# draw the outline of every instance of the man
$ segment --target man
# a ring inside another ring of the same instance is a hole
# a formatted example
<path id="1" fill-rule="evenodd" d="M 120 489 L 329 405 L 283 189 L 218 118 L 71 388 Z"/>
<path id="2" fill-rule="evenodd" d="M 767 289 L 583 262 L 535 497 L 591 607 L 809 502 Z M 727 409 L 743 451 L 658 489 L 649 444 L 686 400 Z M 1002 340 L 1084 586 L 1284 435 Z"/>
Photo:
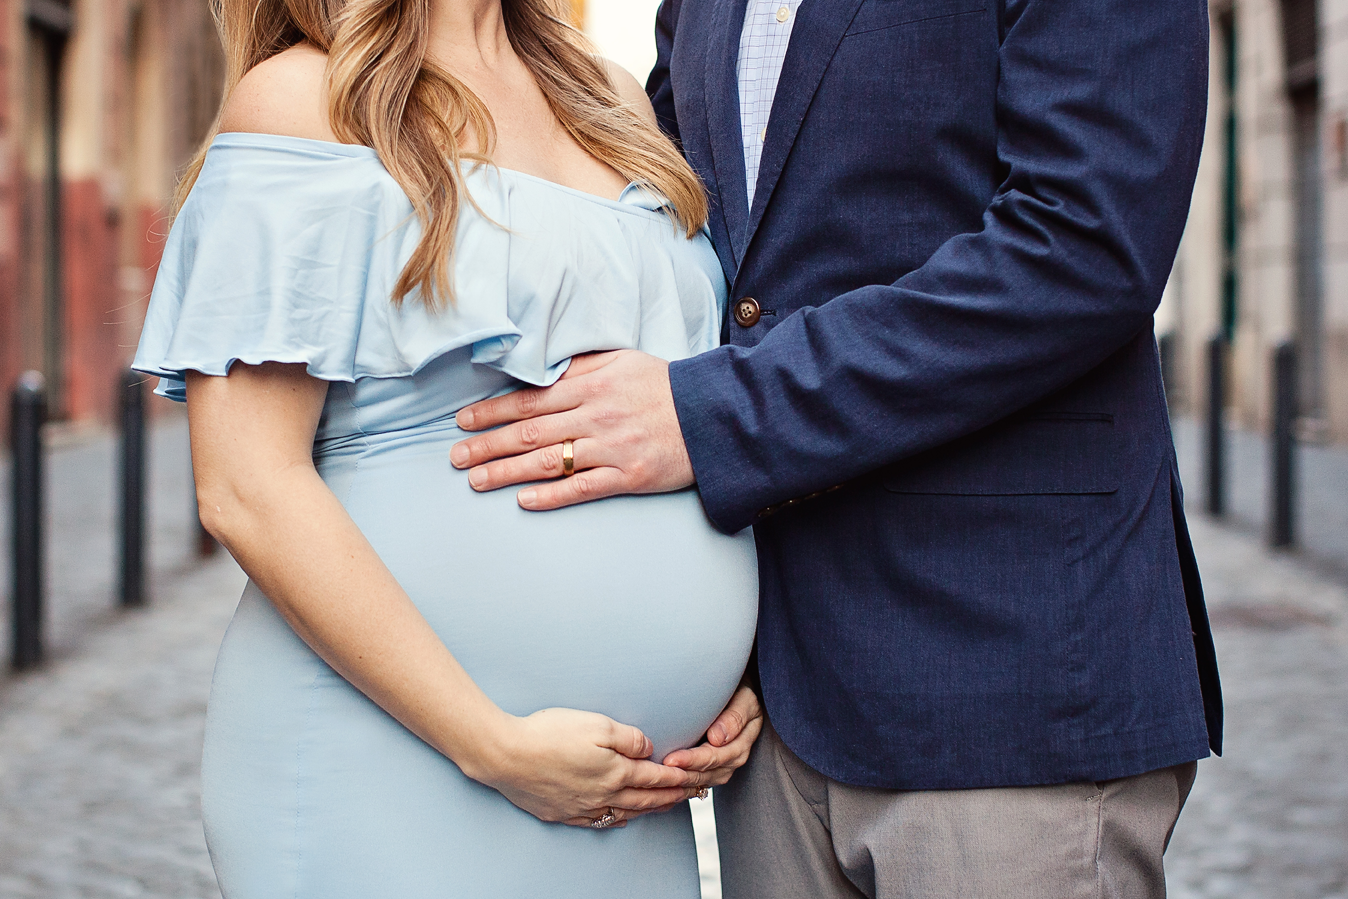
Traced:
<path id="1" fill-rule="evenodd" d="M 659 60 L 647 86 L 662 124 L 707 183 L 713 206 L 710 229 L 734 297 L 722 349 L 672 365 L 629 351 L 580 360 L 559 386 L 488 401 L 460 414 L 472 431 L 517 422 L 459 445 L 455 460 L 483 490 L 561 475 L 557 443 L 574 440 L 576 476 L 522 489 L 520 504 L 539 511 L 619 493 L 673 490 L 696 483 L 711 521 L 727 532 L 756 527 L 762 595 L 756 668 L 769 721 L 747 767 L 715 796 L 726 897 L 1162 897 L 1162 855 L 1201 758 L 1220 748 L 1221 706 L 1214 654 L 1185 520 L 1151 324 L 1185 220 L 1202 138 L 1208 61 L 1206 3 L 1188 0 L 664 0 L 657 19 Z"/>

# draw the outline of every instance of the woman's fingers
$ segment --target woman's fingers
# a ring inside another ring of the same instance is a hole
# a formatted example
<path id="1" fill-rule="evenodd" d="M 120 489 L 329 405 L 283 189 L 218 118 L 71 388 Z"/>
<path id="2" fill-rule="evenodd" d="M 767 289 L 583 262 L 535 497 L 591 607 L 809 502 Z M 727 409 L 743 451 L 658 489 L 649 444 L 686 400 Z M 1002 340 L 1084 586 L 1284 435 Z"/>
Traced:
<path id="1" fill-rule="evenodd" d="M 747 686 L 741 686 L 735 693 L 731 701 L 708 730 L 708 741 L 715 746 L 724 746 L 739 737 L 744 728 L 753 720 L 761 718 L 762 714 L 761 704 L 755 692 Z"/>
<path id="2" fill-rule="evenodd" d="M 629 761 L 617 778 L 615 790 L 627 789 L 648 790 L 671 789 L 683 789 L 693 785 L 693 779 L 698 776 L 696 773 L 661 765 L 650 761 Z"/>
<path id="3" fill-rule="evenodd" d="M 612 806 L 616 809 L 620 809 L 632 812 L 645 812 L 672 805 L 685 801 L 689 798 L 689 789 L 682 787 L 657 789 L 627 789 L 616 792 L 611 798 Z"/>
<path id="4" fill-rule="evenodd" d="M 637 816 L 631 814 L 625 809 L 617 807 L 604 807 L 606 808 L 588 810 L 575 817 L 566 820 L 562 823 L 570 826 L 583 827 L 595 829 L 613 829 L 625 827 L 630 819 Z M 594 822 L 603 819 L 605 815 L 612 815 L 615 822 L 603 828 L 594 828 Z"/>
<path id="5" fill-rule="evenodd" d="M 700 796 L 707 786 L 692 786 L 679 790 L 663 790 L 657 791 L 641 790 L 619 794 L 614 797 L 615 807 L 623 810 L 629 819 L 648 814 L 658 814 L 667 812 L 692 799 L 705 798 Z M 716 785 L 726 782 L 731 772 L 727 772 L 726 779 L 718 781 Z M 707 775 L 715 779 L 715 772 Z"/>
<path id="6" fill-rule="evenodd" d="M 608 720 L 607 733 L 597 742 L 600 747 L 610 749 L 622 756 L 634 760 L 644 760 L 649 758 L 654 748 L 651 742 L 639 728 L 614 721 Z"/>
<path id="7" fill-rule="evenodd" d="M 753 745 L 761 732 L 763 721 L 761 706 L 757 697 L 749 687 L 741 687 L 709 731 L 707 742 L 693 748 L 670 753 L 662 762 L 668 766 L 703 772 L 724 768 L 738 768 L 744 764 Z"/>
<path id="8" fill-rule="evenodd" d="M 692 749 L 672 753 L 663 761 L 666 766 L 697 773 L 703 773 L 724 768 L 739 768 L 746 762 L 754 742 L 761 731 L 761 719 L 749 723 L 734 742 L 722 747 L 715 747 L 706 743 Z"/>

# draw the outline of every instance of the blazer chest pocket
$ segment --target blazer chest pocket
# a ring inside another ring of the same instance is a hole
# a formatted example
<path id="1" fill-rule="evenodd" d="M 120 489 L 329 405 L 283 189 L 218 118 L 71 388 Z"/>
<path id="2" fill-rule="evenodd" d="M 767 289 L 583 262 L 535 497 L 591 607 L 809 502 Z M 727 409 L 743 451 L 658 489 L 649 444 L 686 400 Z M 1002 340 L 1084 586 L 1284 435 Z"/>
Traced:
<path id="1" fill-rule="evenodd" d="M 1067 494 L 1109 494 L 1120 488 L 1122 459 L 1113 416 L 1105 413 L 1049 412 L 1013 419 L 884 469 L 882 476 L 883 487 L 892 492 L 906 494 L 997 496 Z"/>
<path id="2" fill-rule="evenodd" d="M 865 0 L 845 34 L 847 36 L 876 31 L 924 21 L 983 11 L 988 8 L 988 0 Z"/>

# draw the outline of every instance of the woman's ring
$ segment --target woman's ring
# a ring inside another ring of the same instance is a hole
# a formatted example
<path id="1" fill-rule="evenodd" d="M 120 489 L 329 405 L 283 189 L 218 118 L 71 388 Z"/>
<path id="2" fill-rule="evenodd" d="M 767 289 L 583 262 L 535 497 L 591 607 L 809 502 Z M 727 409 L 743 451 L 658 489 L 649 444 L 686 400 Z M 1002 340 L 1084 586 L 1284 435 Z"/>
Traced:
<path id="1" fill-rule="evenodd" d="M 696 798 L 700 800 L 706 800 L 710 794 L 710 790 L 707 786 L 702 786 L 695 795 Z"/>
<path id="2" fill-rule="evenodd" d="M 611 810 L 600 817 L 593 820 L 589 825 L 593 830 L 606 829 L 615 825 L 619 821 Z"/>
<path id="3" fill-rule="evenodd" d="M 574 461 L 574 441 L 570 439 L 564 439 L 562 445 L 562 455 L 563 477 L 569 477 L 573 476 L 575 472 Z"/>

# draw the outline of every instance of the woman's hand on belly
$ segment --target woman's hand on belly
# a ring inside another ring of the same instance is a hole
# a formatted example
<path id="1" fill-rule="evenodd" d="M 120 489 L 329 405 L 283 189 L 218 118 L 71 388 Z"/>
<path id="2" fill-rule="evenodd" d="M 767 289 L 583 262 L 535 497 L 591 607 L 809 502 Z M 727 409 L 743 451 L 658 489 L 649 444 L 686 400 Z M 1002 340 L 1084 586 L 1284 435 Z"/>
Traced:
<path id="1" fill-rule="evenodd" d="M 760 699 L 750 686 L 742 684 L 737 690 L 731 701 L 708 730 L 706 742 L 699 746 L 670 753 L 663 761 L 664 765 L 684 769 L 694 776 L 697 787 L 715 787 L 727 783 L 735 772 L 747 762 L 752 748 L 761 732 L 763 721 L 763 713 Z"/>
<path id="2" fill-rule="evenodd" d="M 466 773 L 501 792 L 511 803 L 543 820 L 584 826 L 611 812 L 620 823 L 645 812 L 665 808 L 689 798 L 700 790 L 698 773 L 648 761 L 654 746 L 640 730 L 595 713 L 556 708 L 509 720 L 496 737 L 488 757 Z"/>
<path id="3" fill-rule="evenodd" d="M 259 366 L 236 364 L 226 378 L 188 373 L 188 409 L 198 498 L 203 523 L 228 549 L 295 632 L 340 675 L 473 778 L 497 788 L 515 804 L 545 820 L 584 824 L 614 808 L 645 809 L 666 805 L 685 795 L 696 775 L 647 760 L 652 744 L 639 730 L 590 713 L 551 709 L 522 719 L 507 714 L 486 695 L 453 656 L 313 467 L 313 441 L 328 386 L 308 376 L 303 365 L 266 364 Z"/>

